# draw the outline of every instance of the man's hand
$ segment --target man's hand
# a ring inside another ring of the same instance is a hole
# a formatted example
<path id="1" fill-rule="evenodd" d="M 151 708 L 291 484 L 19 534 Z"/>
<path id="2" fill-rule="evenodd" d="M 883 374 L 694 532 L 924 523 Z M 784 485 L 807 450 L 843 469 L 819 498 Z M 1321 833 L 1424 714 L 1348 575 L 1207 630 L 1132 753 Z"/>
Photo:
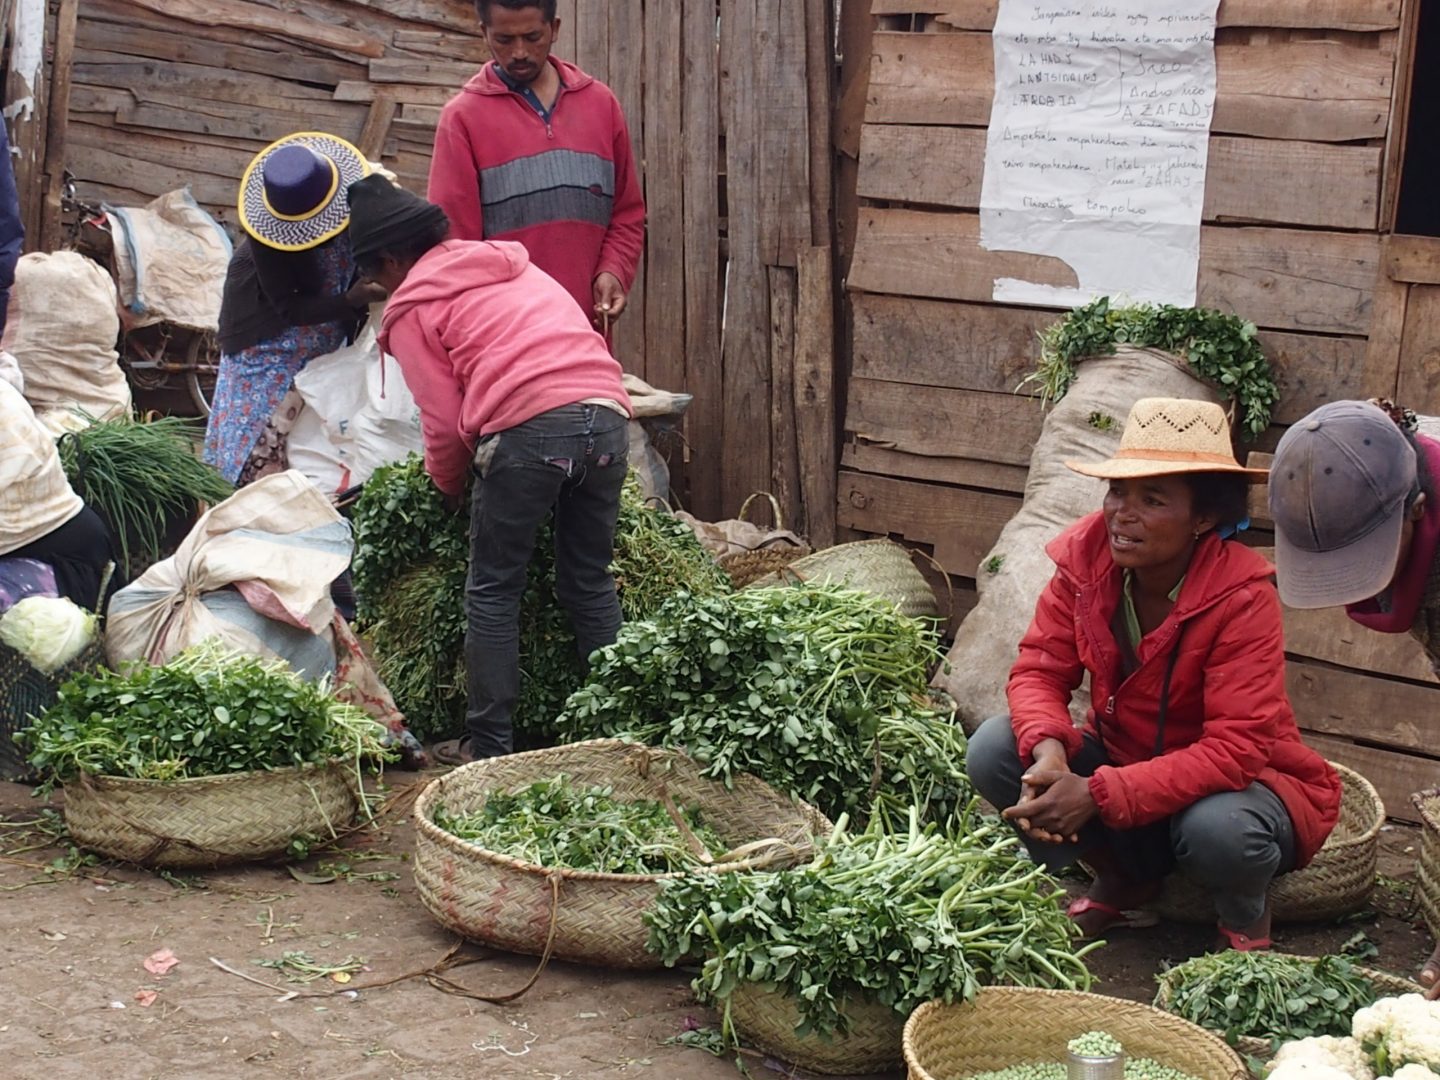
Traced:
<path id="1" fill-rule="evenodd" d="M 607 315 L 612 322 L 623 313 L 627 304 L 627 295 L 619 279 L 613 273 L 603 272 L 596 276 L 593 285 L 594 311 L 598 321 Z"/>
<path id="2" fill-rule="evenodd" d="M 444 504 L 447 510 L 452 513 L 458 515 L 462 513 L 465 507 L 464 495 L 443 494 L 443 498 Z"/>
<path id="3" fill-rule="evenodd" d="M 1022 828 L 1032 837 L 1049 843 L 1076 842 L 1081 828 L 1097 815 L 1098 810 L 1089 789 L 1089 780 L 1067 770 L 1062 772 L 1032 769 L 1026 775 L 1028 784 L 1042 793 L 1022 801 L 1004 812 L 1005 818 L 1022 822 Z"/>

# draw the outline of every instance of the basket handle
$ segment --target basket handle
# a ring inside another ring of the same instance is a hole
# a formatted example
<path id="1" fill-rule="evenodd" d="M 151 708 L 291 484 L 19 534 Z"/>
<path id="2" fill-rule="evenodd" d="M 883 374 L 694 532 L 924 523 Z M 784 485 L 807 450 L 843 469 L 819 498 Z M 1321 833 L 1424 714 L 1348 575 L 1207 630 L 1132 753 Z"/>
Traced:
<path id="1" fill-rule="evenodd" d="M 771 503 L 776 528 L 782 530 L 786 528 L 782 511 L 777 499 L 771 492 L 755 492 L 748 496 L 741 505 L 737 516 L 738 520 L 747 520 L 746 516 L 753 502 L 758 498 L 765 498 Z"/>

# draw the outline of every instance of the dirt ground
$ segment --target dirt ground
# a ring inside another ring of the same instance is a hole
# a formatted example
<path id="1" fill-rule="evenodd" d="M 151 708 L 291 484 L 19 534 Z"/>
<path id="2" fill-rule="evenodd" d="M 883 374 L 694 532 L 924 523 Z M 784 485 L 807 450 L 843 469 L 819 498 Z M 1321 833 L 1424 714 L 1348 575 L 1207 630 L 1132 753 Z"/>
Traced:
<path id="1" fill-rule="evenodd" d="M 597 1078 L 638 1077 L 654 1080 L 730 1080 L 739 1075 L 732 1061 L 665 1041 L 715 1016 L 694 1002 L 685 973 L 625 974 L 552 964 L 532 991 L 512 1006 L 488 1005 L 440 992 L 418 979 L 346 996 L 346 986 L 323 976 L 309 984 L 287 984 L 285 973 L 256 963 L 301 951 L 328 968 L 363 960 L 352 984 L 386 979 L 428 967 L 455 943 L 430 918 L 416 897 L 410 868 L 411 830 L 405 821 L 352 839 L 343 851 L 319 854 L 303 865 L 309 884 L 282 868 L 263 867 L 166 877 L 132 869 L 77 864 L 77 854 L 56 843 L 57 820 L 24 786 L 0 784 L 0 980 L 8 998 L 0 1036 L 6 1059 L 0 1073 L 15 1080 L 93 1075 L 109 1079 L 250 1077 Z M 1375 911 L 1338 926 L 1286 928 L 1279 942 L 1288 951 L 1320 954 L 1362 930 L 1379 949 L 1373 965 L 1412 975 L 1428 953 L 1428 940 L 1407 919 L 1417 836 L 1413 829 L 1387 828 Z M 1093 959 L 1102 992 L 1148 1001 L 1161 963 L 1202 951 L 1212 935 L 1206 928 L 1168 926 L 1118 937 Z M 493 955 L 453 973 L 466 986 L 492 995 L 521 987 L 534 969 L 532 959 Z M 321 996 L 279 1000 L 280 994 L 219 968 L 211 957 L 254 979 Z M 143 961 L 166 948 L 180 961 L 164 976 L 147 972 Z M 782 1064 L 747 1058 L 752 1076 L 793 1075 Z"/>

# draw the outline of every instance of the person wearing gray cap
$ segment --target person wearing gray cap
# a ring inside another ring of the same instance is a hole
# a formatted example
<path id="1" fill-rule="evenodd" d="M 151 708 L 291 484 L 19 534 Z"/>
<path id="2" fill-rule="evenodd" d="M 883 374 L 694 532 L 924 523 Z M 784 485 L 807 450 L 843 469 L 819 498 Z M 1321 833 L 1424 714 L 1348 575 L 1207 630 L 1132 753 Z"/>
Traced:
<path id="1" fill-rule="evenodd" d="M 1440 442 L 1417 433 L 1415 415 L 1386 401 L 1348 401 L 1325 404 L 1291 427 L 1281 439 L 1269 475 L 1269 506 L 1275 526 L 1275 559 L 1279 595 L 1286 605 L 1300 610 L 1344 606 L 1351 619 L 1377 632 L 1413 634 L 1425 649 L 1433 667 L 1440 674 L 1440 512 L 1432 482 L 1440 469 Z M 1438 946 L 1420 974 L 1430 999 L 1440 999 L 1440 950 Z"/>

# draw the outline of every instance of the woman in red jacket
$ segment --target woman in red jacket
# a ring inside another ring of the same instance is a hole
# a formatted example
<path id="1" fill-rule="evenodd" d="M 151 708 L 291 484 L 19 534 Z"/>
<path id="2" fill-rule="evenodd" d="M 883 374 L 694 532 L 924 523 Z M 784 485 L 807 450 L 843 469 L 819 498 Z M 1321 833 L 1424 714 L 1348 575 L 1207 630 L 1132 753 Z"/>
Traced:
<path id="1" fill-rule="evenodd" d="M 1083 858 L 1098 873 L 1088 896 L 1073 903 L 1069 913 L 1091 937 L 1115 926 L 1153 923 L 1140 908 L 1155 897 L 1165 876 L 1177 869 L 1209 892 L 1218 912 L 1220 946 L 1252 950 L 1270 945 L 1269 885 L 1274 876 L 1305 866 L 1332 831 L 1340 805 L 1340 779 L 1322 758 L 1302 743 L 1285 690 L 1281 616 L 1270 564 L 1248 547 L 1222 539 L 1246 518 L 1247 484 L 1265 476 L 1234 461 L 1224 411 L 1210 402 L 1144 398 L 1133 407 L 1116 457 L 1101 463 L 1066 463 L 1077 472 L 1109 481 L 1102 510 L 1073 525 L 1047 548 L 1057 568 L 1021 646 L 1007 689 L 1011 715 L 988 720 L 971 741 L 968 770 L 975 787 L 1021 829 L 1033 857 L 1055 870 Z M 1083 728 L 1072 723 L 1068 702 L 1088 672 L 1092 704 Z"/>

